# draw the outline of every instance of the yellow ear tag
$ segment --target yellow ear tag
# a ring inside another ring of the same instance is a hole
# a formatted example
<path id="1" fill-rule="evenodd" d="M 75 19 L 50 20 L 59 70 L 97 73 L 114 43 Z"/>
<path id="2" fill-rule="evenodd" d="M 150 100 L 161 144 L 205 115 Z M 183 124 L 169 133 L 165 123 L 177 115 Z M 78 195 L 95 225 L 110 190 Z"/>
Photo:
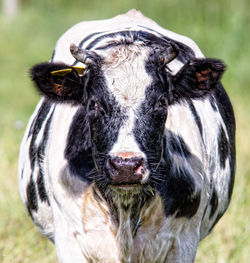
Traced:
<path id="1" fill-rule="evenodd" d="M 78 74 L 79 75 L 81 76 L 81 74 L 82 76 L 85 70 L 85 67 L 78 67 L 72 66 L 72 67 Z"/>
<path id="2" fill-rule="evenodd" d="M 53 71 L 50 73 L 54 76 L 62 76 L 62 77 L 66 75 L 71 72 L 72 72 L 72 69 L 70 68 L 66 69 L 65 69 Z"/>
<path id="3" fill-rule="evenodd" d="M 72 69 L 73 68 L 79 75 L 83 75 L 85 68 L 86 67 L 79 67 L 71 66 L 73 67 L 71 68 L 70 68 L 59 70 L 53 71 L 50 73 L 54 76 L 60 76 L 62 77 L 72 72 Z"/>

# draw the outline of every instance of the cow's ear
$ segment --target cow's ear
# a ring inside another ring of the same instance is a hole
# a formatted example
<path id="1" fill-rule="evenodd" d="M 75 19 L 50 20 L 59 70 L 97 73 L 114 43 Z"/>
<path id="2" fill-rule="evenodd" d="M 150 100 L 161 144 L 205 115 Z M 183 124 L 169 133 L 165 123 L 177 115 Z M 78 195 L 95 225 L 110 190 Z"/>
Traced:
<path id="1" fill-rule="evenodd" d="M 183 98 L 202 98 L 212 91 L 220 79 L 222 75 L 225 70 L 225 65 L 221 60 L 208 58 L 202 59 L 196 59 L 189 62 L 185 65 L 183 67 L 173 78 L 172 76 L 169 84 L 170 102 L 171 104 Z"/>
<path id="2" fill-rule="evenodd" d="M 84 72 L 84 68 L 80 68 L 68 66 L 64 64 L 45 63 L 35 65 L 31 69 L 31 77 L 40 92 L 47 97 L 55 101 L 66 102 L 80 103 L 83 98 L 83 81 L 81 76 Z"/>

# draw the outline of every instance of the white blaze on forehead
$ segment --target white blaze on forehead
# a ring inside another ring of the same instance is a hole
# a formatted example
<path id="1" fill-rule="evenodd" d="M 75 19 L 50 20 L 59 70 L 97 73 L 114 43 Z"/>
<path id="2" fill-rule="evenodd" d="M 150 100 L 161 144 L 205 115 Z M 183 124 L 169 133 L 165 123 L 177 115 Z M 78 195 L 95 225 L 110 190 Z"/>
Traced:
<path id="1" fill-rule="evenodd" d="M 118 103 L 123 107 L 136 109 L 141 103 L 145 98 L 145 92 L 147 87 L 151 84 L 152 80 L 151 76 L 147 73 L 145 68 L 148 57 L 149 52 L 150 52 L 149 48 L 143 47 L 136 45 L 130 45 L 126 46 L 121 45 L 116 48 L 113 48 L 109 50 L 105 50 L 104 64 L 103 67 L 104 75 L 106 79 L 108 88 L 115 97 Z"/>
<path id="2" fill-rule="evenodd" d="M 126 46 L 121 45 L 116 48 L 113 48 L 109 50 L 105 50 L 104 64 L 102 69 L 107 82 L 107 87 L 114 96 L 116 100 L 126 113 L 127 119 L 120 129 L 117 140 L 110 152 L 111 155 L 116 155 L 119 153 L 124 153 L 128 152 L 133 153 L 137 156 L 144 157 L 145 159 L 145 154 L 141 152 L 138 144 L 134 136 L 133 131 L 135 123 L 135 113 L 138 108 L 145 99 L 145 94 L 146 90 L 150 85 L 152 81 L 151 76 L 147 73 L 145 68 L 150 50 L 147 48 L 135 44 Z"/>

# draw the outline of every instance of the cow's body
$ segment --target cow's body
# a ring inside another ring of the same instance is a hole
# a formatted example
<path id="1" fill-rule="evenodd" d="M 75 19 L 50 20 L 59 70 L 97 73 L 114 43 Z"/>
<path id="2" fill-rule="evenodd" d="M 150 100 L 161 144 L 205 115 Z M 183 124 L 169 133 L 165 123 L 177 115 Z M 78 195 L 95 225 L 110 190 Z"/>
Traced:
<path id="1" fill-rule="evenodd" d="M 21 148 L 19 166 L 19 176 L 21 197 L 30 215 L 40 231 L 55 243 L 60 262 L 149 262 L 193 262 L 199 241 L 208 234 L 225 211 L 229 203 L 232 191 L 235 169 L 234 134 L 234 115 L 228 98 L 219 80 L 213 92 L 201 98 L 186 98 L 169 105 L 163 135 L 158 139 L 148 135 L 150 127 L 156 125 L 151 117 L 140 118 L 137 116 L 147 116 L 148 109 L 145 103 L 148 97 L 152 97 L 153 84 L 157 76 L 150 73 L 155 64 L 145 65 L 152 48 L 141 44 L 145 39 L 151 39 L 155 36 L 175 43 L 179 49 L 179 56 L 168 64 L 168 69 L 174 77 L 190 59 L 203 58 L 201 51 L 190 39 L 165 30 L 138 12 L 132 11 L 127 14 L 103 21 L 85 22 L 78 24 L 65 33 L 58 41 L 51 62 L 72 65 L 82 65 L 70 54 L 69 47 L 72 42 L 86 49 L 90 49 L 105 57 L 105 64 L 102 68 L 108 93 L 101 96 L 105 99 L 111 94 L 110 102 L 120 119 L 111 116 L 105 126 L 103 138 L 105 151 L 97 150 L 99 155 L 119 156 L 124 161 L 131 157 L 140 156 L 148 165 L 141 163 L 138 167 L 142 168 L 142 185 L 147 185 L 149 178 L 153 178 L 142 196 L 140 186 L 134 186 L 138 179 L 135 174 L 131 179 L 133 184 L 118 187 L 119 191 L 101 188 L 109 184 L 105 179 L 101 187 L 98 177 L 100 163 L 92 161 L 95 154 L 90 140 L 98 141 L 103 139 L 90 138 L 89 126 L 86 121 L 86 110 L 78 103 L 58 103 L 45 97 L 42 98 L 30 120 Z M 156 164 L 156 168 L 150 170 L 150 158 L 148 154 L 160 142 L 161 146 L 160 161 Z M 102 86 L 103 77 L 98 75 L 95 80 L 99 82 L 98 87 Z M 199 81 L 207 80 L 203 75 Z M 119 43 L 123 37 L 123 46 Z M 148 141 L 152 142 L 148 150 Z M 130 166 L 126 160 L 125 167 Z M 113 180 L 119 180 L 114 176 Z"/>

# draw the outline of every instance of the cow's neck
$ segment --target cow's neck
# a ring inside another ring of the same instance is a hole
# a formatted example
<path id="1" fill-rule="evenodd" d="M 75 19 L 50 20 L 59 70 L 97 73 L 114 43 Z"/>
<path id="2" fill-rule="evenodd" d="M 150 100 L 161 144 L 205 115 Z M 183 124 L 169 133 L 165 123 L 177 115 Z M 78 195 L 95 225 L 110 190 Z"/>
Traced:
<path id="1" fill-rule="evenodd" d="M 128 221 L 132 234 L 132 236 L 134 236 L 139 225 L 140 221 L 140 215 L 141 209 L 144 204 L 143 200 L 142 200 L 137 197 L 137 198 L 133 199 L 132 198 L 130 203 L 125 203 L 121 200 L 115 201 L 113 200 L 109 201 L 109 205 L 111 212 L 112 216 L 112 220 L 114 221 L 118 228 L 119 230 L 125 223 L 126 225 Z"/>
<path id="2" fill-rule="evenodd" d="M 132 254 L 133 249 L 134 237 L 139 226 L 140 226 L 141 220 L 141 211 L 142 207 L 144 204 L 143 200 L 136 196 L 135 198 L 131 198 L 129 203 L 123 202 L 125 201 L 121 198 L 118 200 L 116 210 L 117 210 L 116 215 L 116 220 L 118 225 L 117 238 L 120 250 L 120 258 L 125 262 L 130 262 L 130 258 L 129 258 Z"/>
<path id="3" fill-rule="evenodd" d="M 116 238 L 118 243 L 119 249 L 119 256 L 122 262 L 130 262 L 133 249 L 134 238 L 139 227 L 141 223 L 141 214 L 142 210 L 146 203 L 150 202 L 150 197 L 143 196 L 139 194 L 134 194 L 128 191 L 128 192 L 120 194 L 116 194 L 112 193 L 108 198 L 106 195 L 105 200 L 107 201 L 110 211 L 111 219 L 116 226 L 117 231 L 116 232 Z"/>
<path id="4" fill-rule="evenodd" d="M 154 196 L 148 197 L 138 195 L 137 197 L 125 200 L 130 201 L 124 203 L 121 198 L 113 199 L 105 198 L 93 183 L 84 194 L 83 199 L 83 212 L 82 216 L 83 224 L 83 230 L 85 233 L 87 243 L 81 242 L 79 243 L 87 244 L 90 252 L 94 255 L 98 254 L 102 255 L 100 262 L 139 262 L 140 258 L 145 256 L 146 250 L 153 250 L 149 253 L 158 253 L 158 246 L 156 242 L 153 247 L 151 242 L 147 242 L 160 233 L 164 222 L 164 208 L 161 197 L 156 194 Z M 105 246 L 101 246 L 103 249 L 102 254 L 100 254 L 100 247 L 96 246 L 97 241 Z M 151 231 L 147 231 L 149 227 Z M 91 255 L 89 260 L 91 262 Z"/>

